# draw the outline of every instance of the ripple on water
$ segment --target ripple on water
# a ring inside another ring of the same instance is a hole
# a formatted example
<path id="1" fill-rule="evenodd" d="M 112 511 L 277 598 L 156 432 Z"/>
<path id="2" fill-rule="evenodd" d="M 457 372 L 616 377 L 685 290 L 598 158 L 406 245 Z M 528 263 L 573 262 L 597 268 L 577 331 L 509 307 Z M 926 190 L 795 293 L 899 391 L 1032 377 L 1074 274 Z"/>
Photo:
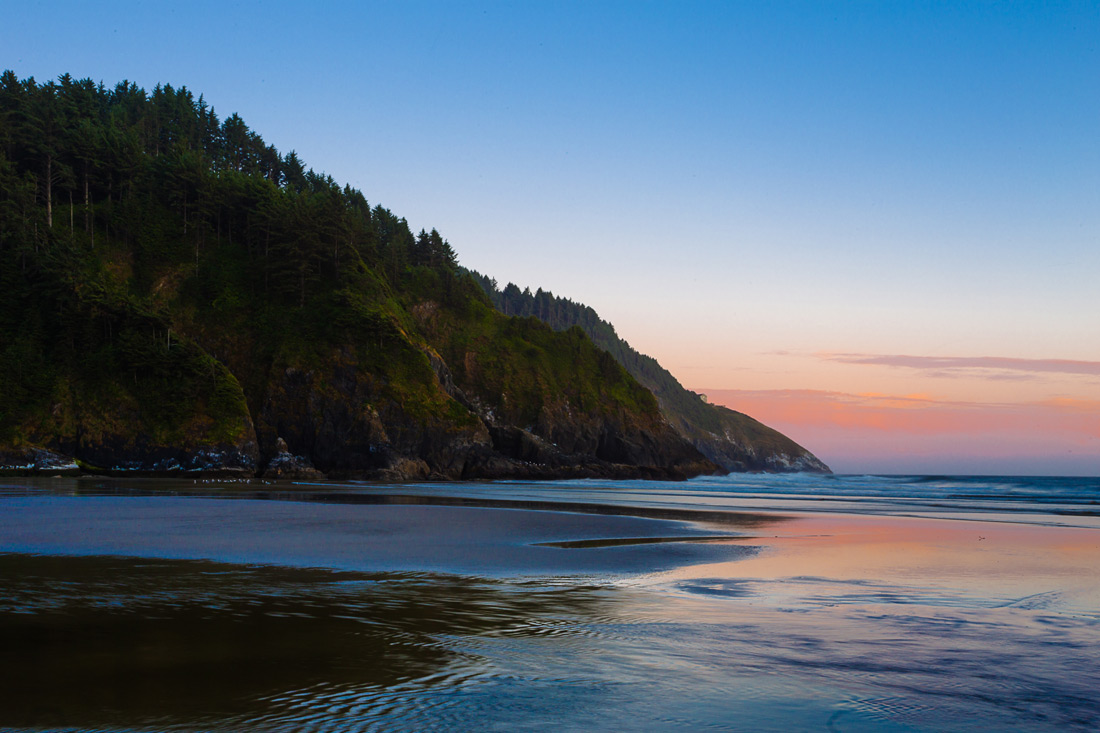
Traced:
<path id="1" fill-rule="evenodd" d="M 1059 731 L 1100 729 L 1100 677 L 1095 650 L 1100 647 L 1100 619 L 1075 611 L 1082 604 L 1061 591 L 1011 597 L 987 597 L 969 590 L 805 575 L 778 579 L 715 577 L 494 579 L 422 573 L 358 573 L 180 561 L 0 556 L 0 727 L 33 729 L 313 731 L 450 730 L 544 730 L 548 724 L 572 730 L 934 730 L 1017 729 Z"/>

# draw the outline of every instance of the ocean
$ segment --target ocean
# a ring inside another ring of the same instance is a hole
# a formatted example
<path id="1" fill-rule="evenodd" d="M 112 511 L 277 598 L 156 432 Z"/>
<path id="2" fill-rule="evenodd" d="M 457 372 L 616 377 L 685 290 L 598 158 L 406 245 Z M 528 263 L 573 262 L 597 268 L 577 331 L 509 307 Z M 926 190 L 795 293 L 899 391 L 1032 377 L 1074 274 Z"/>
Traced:
<path id="1" fill-rule="evenodd" d="M 1100 714 L 1100 478 L 773 475 L 751 474 L 677 482 L 623 481 L 508 482 L 398 485 L 81 478 L 0 478 L 0 728 L 5 730 L 190 731 L 696 731 L 849 731 L 1098 730 Z"/>

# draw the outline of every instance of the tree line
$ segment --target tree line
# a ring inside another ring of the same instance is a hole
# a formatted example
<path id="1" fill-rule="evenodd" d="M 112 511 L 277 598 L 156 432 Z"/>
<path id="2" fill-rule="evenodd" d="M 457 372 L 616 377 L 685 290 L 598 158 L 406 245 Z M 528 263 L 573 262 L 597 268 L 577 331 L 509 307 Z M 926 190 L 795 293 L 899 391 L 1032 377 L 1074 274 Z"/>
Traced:
<path id="1" fill-rule="evenodd" d="M 397 287 L 410 271 L 423 267 L 453 276 L 458 260 L 449 243 L 435 230 L 413 234 L 407 222 L 380 205 L 371 206 L 361 192 L 307 167 L 294 150 L 284 155 L 267 143 L 235 113 L 221 121 L 211 105 L 185 88 L 160 83 L 149 93 L 128 80 L 110 87 L 66 74 L 45 83 L 19 78 L 10 70 L 0 75 L 0 251 L 6 264 L 16 263 L 23 274 L 57 258 L 114 248 L 130 251 L 136 280 L 163 263 L 193 261 L 196 266 L 220 267 L 228 261 L 243 262 L 256 289 L 301 307 L 316 290 L 338 283 L 346 272 L 365 265 Z"/>

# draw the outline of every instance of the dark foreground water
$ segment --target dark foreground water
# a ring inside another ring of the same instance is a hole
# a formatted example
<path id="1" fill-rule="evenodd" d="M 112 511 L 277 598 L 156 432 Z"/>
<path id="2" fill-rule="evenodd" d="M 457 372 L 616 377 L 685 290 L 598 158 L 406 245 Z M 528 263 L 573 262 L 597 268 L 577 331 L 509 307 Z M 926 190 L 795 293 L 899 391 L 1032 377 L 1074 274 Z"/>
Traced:
<path id="1" fill-rule="evenodd" d="M 1100 729 L 1100 531 L 1094 527 L 1097 480 L 973 479 L 897 479 L 752 476 L 671 484 L 588 482 L 393 487 L 80 480 L 8 480 L 0 486 L 0 729 L 154 731 L 532 730 L 1087 731 Z M 1032 486 L 1006 498 L 1009 484 Z"/>

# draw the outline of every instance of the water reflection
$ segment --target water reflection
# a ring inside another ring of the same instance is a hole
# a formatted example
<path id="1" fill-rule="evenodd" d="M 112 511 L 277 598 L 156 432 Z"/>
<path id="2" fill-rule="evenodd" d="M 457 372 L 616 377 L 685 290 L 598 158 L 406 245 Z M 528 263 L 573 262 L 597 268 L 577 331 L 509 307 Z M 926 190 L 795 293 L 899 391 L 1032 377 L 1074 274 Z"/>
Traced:
<path id="1" fill-rule="evenodd" d="M 789 608 L 819 607 L 831 604 L 878 603 L 982 608 L 1009 607 L 1052 610 L 1100 618 L 1100 585 L 1095 570 L 1100 559 L 1100 533 L 1091 529 L 996 523 L 977 523 L 924 518 L 818 515 L 808 514 L 795 517 L 750 540 L 758 551 L 737 561 L 683 567 L 658 576 L 662 582 L 684 581 L 689 587 L 709 587 L 712 594 L 722 595 L 730 582 L 736 594 L 744 595 L 748 588 L 771 604 Z"/>
<path id="2" fill-rule="evenodd" d="M 870 591 L 857 603 L 775 604 L 764 581 L 710 578 L 651 584 L 632 579 L 596 585 L 580 579 L 496 580 L 442 575 L 343 572 L 142 559 L 5 555 L 0 556 L 0 685 L 0 725 L 3 729 L 320 731 L 325 730 L 743 730 L 941 731 L 982 729 L 1095 730 L 1100 723 L 1100 671 L 1094 663 L 1100 628 L 1096 618 L 1080 618 L 1051 609 L 964 607 L 875 596 L 884 589 L 847 581 L 837 585 Z M 837 581 L 802 578 L 807 587 Z"/>
<path id="3" fill-rule="evenodd" d="M 77 498 L 37 485 L 10 489 L 0 503 L 0 547 L 38 546 L 58 556 L 0 555 L 0 729 L 153 731 L 695 730 L 962 731 L 976 730 L 1087 731 L 1100 730 L 1100 581 L 1100 545 L 1095 530 L 870 516 L 716 514 L 707 507 L 612 506 L 608 487 L 599 487 L 589 506 L 569 508 L 552 501 L 549 488 L 515 503 L 490 497 L 404 496 L 378 491 L 306 493 L 251 487 L 209 490 L 173 484 L 75 482 Z M 269 566 L 161 558 L 240 557 Z M 209 501 L 214 494 L 242 501 Z"/>
<path id="4" fill-rule="evenodd" d="M 477 655 L 447 640 L 483 636 L 554 636 L 574 620 L 601 618 L 607 592 L 581 585 L 559 586 L 531 582 L 505 583 L 490 580 L 419 574 L 374 574 L 224 565 L 206 562 L 1 555 L 0 564 L 0 684 L 4 690 L 0 726 L 118 728 L 173 726 L 230 728 L 291 717 L 301 726 L 321 708 L 330 722 L 337 697 L 355 705 L 364 721 L 400 715 L 400 689 L 435 687 L 456 691 L 487 672 Z"/>

